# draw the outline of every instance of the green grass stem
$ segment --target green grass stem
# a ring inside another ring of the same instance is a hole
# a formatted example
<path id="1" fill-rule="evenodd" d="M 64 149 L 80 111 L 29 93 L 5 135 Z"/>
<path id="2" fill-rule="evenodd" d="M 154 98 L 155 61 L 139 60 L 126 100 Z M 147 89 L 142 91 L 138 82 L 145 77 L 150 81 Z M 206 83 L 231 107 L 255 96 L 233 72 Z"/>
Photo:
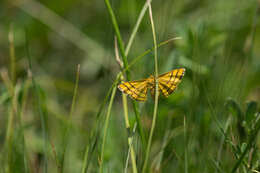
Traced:
<path id="1" fill-rule="evenodd" d="M 217 156 L 217 163 L 219 167 L 219 165 L 221 160 L 221 156 L 225 141 L 226 137 L 226 135 L 224 135 L 223 135 L 221 139 L 221 141 Z M 232 116 L 229 116 L 225 124 L 224 131 L 225 134 L 227 133 L 230 123 L 231 125 L 232 120 Z"/>
<path id="2" fill-rule="evenodd" d="M 62 169 L 58 159 L 56 150 L 54 145 L 51 141 L 51 146 L 54 159 L 59 172 L 60 173 L 62 172 Z"/>
<path id="3" fill-rule="evenodd" d="M 16 89 L 17 89 L 15 85 L 16 71 L 15 65 L 16 63 L 15 53 L 14 38 L 13 26 L 11 23 L 10 29 L 8 35 L 9 44 L 10 62 L 10 68 L 9 70 L 11 74 L 11 80 L 9 77 L 7 70 L 2 71 L 1 75 L 4 82 L 9 92 L 10 98 L 11 96 L 11 106 L 9 112 L 7 128 L 6 135 L 6 143 L 8 150 L 8 171 L 9 173 L 12 169 L 12 144 L 12 139 L 14 128 L 14 121 L 15 117 L 17 114 L 17 96 Z"/>
<path id="4" fill-rule="evenodd" d="M 12 137 L 13 139 L 14 123 L 14 119 L 17 112 L 17 102 L 17 91 L 14 87 L 10 78 L 8 75 L 8 74 L 7 70 L 2 70 L 1 73 L 1 77 L 5 85 L 8 90 L 9 94 L 11 98 L 11 104 L 9 108 L 8 115 L 8 120 L 6 133 L 5 142 L 5 146 L 4 146 L 7 150 L 7 164 L 8 162 L 7 172 L 10 173 L 12 172 L 12 160 L 13 142 Z"/>
<path id="5" fill-rule="evenodd" d="M 131 158 L 132 164 L 133 173 L 137 173 L 137 168 L 136 164 L 135 153 L 132 143 L 133 139 L 133 135 L 130 134 L 132 134 L 129 121 L 128 110 L 127 98 L 126 94 L 122 93 L 122 100 L 124 112 L 124 117 L 125 121 L 126 129 L 128 133 L 128 146 L 129 144 Z M 123 64 L 120 59 L 118 51 L 117 41 L 115 38 L 115 55 L 116 59 L 119 64 L 121 68 L 122 70 L 123 68 Z M 124 77 L 125 76 L 121 75 L 121 81 L 124 81 Z"/>
<path id="6" fill-rule="evenodd" d="M 105 3 L 106 5 L 111 18 L 111 19 L 115 32 L 118 42 L 120 53 L 122 57 L 124 66 L 126 68 L 128 67 L 128 63 L 124 48 L 123 40 L 122 39 L 119 29 L 116 18 L 113 11 L 111 6 L 109 0 L 105 0 Z M 126 70 L 126 76 L 127 80 L 130 80 L 130 75 L 129 70 Z"/>
<path id="7" fill-rule="evenodd" d="M 137 173 L 138 172 L 137 170 L 136 161 L 135 157 L 136 157 L 134 149 L 132 144 L 133 138 L 133 137 L 130 126 L 128 116 L 127 98 L 128 97 L 124 94 L 122 94 L 122 99 L 124 111 L 124 115 L 126 127 L 128 134 L 128 144 L 130 149 L 130 153 L 132 165 L 133 173 Z"/>
<path id="8" fill-rule="evenodd" d="M 89 150 L 89 146 L 91 145 L 86 145 L 85 153 L 84 156 L 83 165 L 81 171 L 81 173 L 85 173 L 87 169 L 88 163 Z"/>
<path id="9" fill-rule="evenodd" d="M 70 111 L 69 118 L 71 119 L 74 112 L 75 108 L 76 99 L 78 90 L 79 83 L 80 69 L 80 64 L 78 64 L 77 67 L 76 77 L 75 86 L 74 88 L 72 101 Z"/>
<path id="10" fill-rule="evenodd" d="M 152 125 L 149 136 L 148 143 L 146 150 L 145 158 L 143 167 L 142 172 L 142 173 L 146 173 L 147 171 L 147 166 L 150 153 L 151 146 L 153 134 L 155 128 L 157 116 L 158 104 L 158 98 L 159 94 L 158 89 L 158 68 L 157 51 L 157 45 L 155 29 L 153 19 L 151 4 L 149 0 L 148 0 L 149 2 L 148 6 L 149 10 L 149 14 L 151 25 L 153 37 L 154 45 L 154 55 L 155 71 L 155 75 L 154 73 L 155 79 L 155 95 L 154 110 L 153 114 Z"/>
<path id="11" fill-rule="evenodd" d="M 90 139 L 87 145 L 86 144 L 86 149 L 84 155 L 84 160 L 81 172 L 84 173 L 87 171 L 89 164 L 92 158 L 92 155 L 95 149 L 97 142 L 98 139 L 100 135 L 99 136 L 98 125 L 98 120 L 103 111 L 104 108 L 114 88 L 117 84 L 119 80 L 120 76 L 119 74 L 118 74 L 112 85 L 108 91 L 105 97 L 105 98 L 100 106 L 98 111 L 95 117 L 96 117 L 96 120 L 92 131 L 91 132 Z"/>
<path id="12" fill-rule="evenodd" d="M 4 70 L 1 70 L 1 76 L 2 80 L 8 91 L 8 93 L 12 99 L 12 104 L 14 104 L 14 101 L 13 100 L 15 92 L 14 91 L 14 85 L 13 87 L 12 82 L 9 76 L 8 77 L 8 73 L 6 69 L 2 69 Z M 9 113 L 8 120 L 6 135 L 6 139 L 5 140 L 6 142 L 5 146 L 6 144 L 7 146 L 10 141 L 12 135 L 13 125 L 13 121 L 14 111 L 10 111 Z M 12 105 L 11 108 L 11 110 L 14 110 L 12 109 L 14 105 Z"/>
<path id="13" fill-rule="evenodd" d="M 106 116 L 104 128 L 102 143 L 101 152 L 100 158 L 100 162 L 99 173 L 102 173 L 103 171 L 103 166 L 104 156 L 104 152 L 106 140 L 107 132 L 110 118 L 111 112 L 112 107 L 113 103 L 117 88 L 115 85 L 114 88 L 113 88 L 109 104 Z"/>
<path id="14" fill-rule="evenodd" d="M 187 137 L 186 122 L 186 118 L 184 115 L 184 122 L 183 120 L 184 124 L 183 122 L 184 128 L 184 165 L 185 171 L 183 172 L 188 173 L 188 160 L 187 145 Z"/>
<path id="15" fill-rule="evenodd" d="M 75 85 L 73 93 L 72 101 L 70 109 L 69 118 L 68 116 L 68 121 L 71 122 L 71 119 L 74 112 L 76 100 L 78 89 L 79 82 L 80 70 L 80 65 L 79 63 L 77 67 L 76 76 Z M 64 166 L 65 156 L 67 148 L 69 135 L 69 132 L 71 128 L 71 127 L 70 123 L 69 126 L 66 127 L 64 137 L 64 141 L 63 143 L 64 147 L 62 152 L 61 161 L 61 166 L 60 164 L 61 169 L 61 173 L 64 172 Z"/>
<path id="16" fill-rule="evenodd" d="M 24 165 L 25 171 L 26 173 L 29 172 L 28 163 L 29 157 L 27 153 L 27 147 L 25 138 L 24 129 L 23 119 L 27 102 L 29 88 L 31 85 L 31 75 L 29 71 L 28 70 L 28 75 L 27 79 L 24 84 L 22 91 L 23 95 L 22 94 L 21 107 L 19 112 L 18 110 L 19 117 L 18 115 L 19 120 L 19 124 L 21 132 L 22 138 L 22 144 L 24 159 Z"/>
<path id="17" fill-rule="evenodd" d="M 42 102 L 40 94 L 39 86 L 37 84 L 33 75 L 32 66 L 32 62 L 29 49 L 28 35 L 26 32 L 26 45 L 27 57 L 29 65 L 29 72 L 31 75 L 33 91 L 34 91 L 34 95 L 36 102 L 36 107 L 37 107 L 40 118 L 41 124 L 42 138 L 43 136 L 44 145 L 43 152 L 44 150 L 43 157 L 43 173 L 47 173 L 48 163 L 47 156 L 48 158 L 47 153 L 48 149 L 47 140 L 48 139 L 47 134 L 45 115 L 42 109 Z"/>
<path id="18" fill-rule="evenodd" d="M 143 7 L 139 15 L 136 23 L 131 34 L 127 45 L 126 48 L 125 53 L 127 57 L 129 52 L 135 37 L 141 22 L 145 14 L 148 7 L 148 3 L 146 2 Z"/>

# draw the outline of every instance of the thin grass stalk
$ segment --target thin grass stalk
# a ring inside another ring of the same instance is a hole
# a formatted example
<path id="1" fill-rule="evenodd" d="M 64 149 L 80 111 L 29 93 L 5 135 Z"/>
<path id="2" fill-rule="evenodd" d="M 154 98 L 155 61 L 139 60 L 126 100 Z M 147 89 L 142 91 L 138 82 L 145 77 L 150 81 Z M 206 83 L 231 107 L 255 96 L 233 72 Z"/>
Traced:
<path id="1" fill-rule="evenodd" d="M 15 141 L 14 142 L 13 134 L 15 129 L 13 128 L 15 127 L 14 124 L 15 117 L 17 116 L 18 110 L 17 112 L 18 107 L 17 106 L 18 98 L 19 86 L 16 86 L 14 89 L 14 93 L 12 97 L 12 103 L 10 113 L 10 125 L 8 122 L 8 172 L 10 172 L 11 173 L 14 166 L 13 163 L 14 160 L 12 159 L 16 159 L 13 156 L 13 145 Z"/>
<path id="2" fill-rule="evenodd" d="M 116 18 L 113 11 L 111 6 L 109 0 L 105 0 L 106 5 L 111 18 L 111 19 L 115 32 L 118 42 L 119 46 L 119 48 L 123 61 L 125 69 L 126 68 L 128 67 L 128 63 L 124 48 L 123 40 L 122 39 L 119 29 Z M 126 70 L 126 76 L 127 80 L 130 80 L 130 75 L 129 70 Z"/>
<path id="3" fill-rule="evenodd" d="M 109 122 L 111 113 L 111 111 L 114 99 L 117 88 L 115 85 L 114 88 L 113 88 L 109 104 L 108 109 L 106 116 L 104 129 L 102 143 L 101 154 L 100 158 L 100 162 L 99 173 L 102 173 L 103 171 L 103 166 L 104 154 L 104 150 L 105 146 L 106 138 L 108 127 Z"/>
<path id="4" fill-rule="evenodd" d="M 99 132 L 94 131 L 97 129 L 98 124 L 98 120 L 97 120 L 96 120 L 94 126 L 94 130 L 91 132 L 91 136 L 88 145 L 86 145 L 86 149 L 84 155 L 84 162 L 82 167 L 82 171 L 80 172 L 85 173 L 87 170 L 91 159 L 92 153 L 93 153 L 97 143 L 97 141 L 99 137 Z M 106 105 L 108 99 L 112 92 L 114 88 L 115 87 L 116 87 L 118 82 L 121 75 L 119 74 L 118 74 L 115 80 L 110 88 L 107 93 L 105 98 L 100 106 L 100 107 L 96 116 L 97 119 L 99 118 L 103 110 L 105 105 Z"/>
<path id="5" fill-rule="evenodd" d="M 188 160 L 187 145 L 187 139 L 186 124 L 186 118 L 184 115 L 184 161 L 185 173 L 188 173 Z"/>
<path id="6" fill-rule="evenodd" d="M 75 108 L 76 99 L 78 90 L 79 83 L 80 69 L 80 64 L 78 64 L 77 67 L 76 77 L 75 86 L 74 88 L 72 101 L 70 111 L 69 118 L 70 120 L 74 112 Z"/>
<path id="7" fill-rule="evenodd" d="M 133 42 L 136 35 L 138 29 L 143 18 L 148 7 L 148 3 L 146 2 L 143 7 L 139 15 L 136 23 L 131 34 L 127 45 L 126 48 L 125 52 L 126 56 L 127 57 Z M 137 108 L 137 104 L 136 101 L 132 100 L 132 104 L 133 106 L 136 119 L 136 124 L 137 122 L 138 129 L 141 139 L 143 147 L 144 149 L 146 146 L 146 140 L 145 135 L 143 129 L 141 125 L 140 114 Z"/>
<path id="8" fill-rule="evenodd" d="M 8 113 L 8 120 L 6 134 L 5 141 L 5 145 L 4 145 L 7 150 L 7 172 L 9 173 L 9 172 L 11 173 L 12 167 L 12 151 L 13 139 L 14 121 L 14 117 L 17 112 L 16 109 L 16 105 L 17 95 L 16 88 L 14 88 L 14 87 L 10 78 L 9 78 L 7 70 L 2 70 L 1 73 L 1 77 L 6 87 L 11 98 L 11 106 L 7 108 L 9 109 Z"/>
<path id="9" fill-rule="evenodd" d="M 57 158 L 57 153 L 54 145 L 52 141 L 51 143 L 52 153 L 53 153 L 54 159 L 59 172 L 60 173 L 62 172 L 62 169 L 59 163 L 58 156 Z"/>
<path id="10" fill-rule="evenodd" d="M 70 109 L 69 118 L 68 116 L 68 121 L 69 123 L 71 119 L 74 112 L 76 100 L 78 89 L 79 82 L 80 70 L 80 64 L 78 64 L 77 67 L 76 75 L 76 79 L 74 88 L 73 93 L 72 101 Z M 71 124 L 68 124 L 70 125 L 66 127 L 64 135 L 64 144 L 63 142 L 64 147 L 62 152 L 60 168 L 61 168 L 61 173 L 64 172 L 64 166 L 65 156 L 67 148 L 69 135 L 69 132 L 71 128 Z"/>
<path id="11" fill-rule="evenodd" d="M 142 127 L 141 122 L 140 113 L 137 108 L 137 104 L 135 100 L 131 100 L 133 107 L 135 115 L 137 125 L 140 137 L 141 137 L 142 147 L 144 149 L 145 149 L 147 144 L 146 140 L 147 141 Z"/>
<path id="12" fill-rule="evenodd" d="M 5 80 L 4 83 L 5 83 L 11 97 L 11 101 L 12 101 L 10 110 L 9 111 L 8 121 L 7 128 L 6 138 L 6 142 L 8 149 L 8 155 L 7 153 L 8 159 L 8 172 L 11 171 L 12 166 L 11 162 L 12 162 L 11 154 L 12 156 L 12 144 L 13 128 L 14 118 L 17 113 L 17 102 L 15 88 L 15 79 L 16 71 L 15 66 L 16 60 L 15 55 L 14 36 L 13 29 L 13 25 L 11 24 L 8 36 L 9 44 L 10 61 L 10 65 L 11 79 L 9 78 L 8 73 L 6 70 L 2 76 L 3 80 Z"/>
<path id="13" fill-rule="evenodd" d="M 31 82 L 31 79 L 28 74 L 28 78 L 25 82 L 23 87 L 22 92 L 23 93 L 21 103 L 21 107 L 18 106 L 18 93 L 19 93 L 21 89 L 20 85 L 16 85 L 13 98 L 11 99 L 13 100 L 12 103 L 13 107 L 16 107 L 12 109 L 16 111 L 13 114 L 12 112 L 13 117 L 12 117 L 14 120 L 14 115 L 17 115 L 18 124 L 19 126 L 19 130 L 21 135 L 22 141 L 22 150 L 23 154 L 24 170 L 25 172 L 29 172 L 28 167 L 28 158 L 27 154 L 26 145 L 24 138 L 24 129 L 22 119 L 24 112 L 27 99 L 28 94 L 28 90 Z M 13 129 L 11 130 L 13 131 L 14 128 L 13 127 L 9 127 Z M 9 133 L 13 133 L 13 132 L 7 132 Z M 11 167 L 13 167 L 12 164 Z M 10 83 L 11 85 L 11 80 Z M 9 153 L 11 153 L 10 151 Z"/>
<path id="14" fill-rule="evenodd" d="M 90 146 L 89 148 L 90 145 L 86 145 L 86 147 L 84 157 L 83 164 L 82 168 L 81 173 L 85 173 L 87 169 L 88 163 L 89 150 Z"/>
<path id="15" fill-rule="evenodd" d="M 43 163 L 43 172 L 46 173 L 47 173 L 48 164 L 47 155 L 48 147 L 47 142 L 47 138 L 46 123 L 45 116 L 42 110 L 41 105 L 42 105 L 40 96 L 40 92 L 36 82 L 34 78 L 32 76 L 32 81 L 34 90 L 35 94 L 34 92 L 36 98 L 35 99 L 37 100 L 38 110 L 40 117 L 42 131 L 42 135 L 44 142 L 44 147 L 43 152 L 44 150 Z"/>
<path id="16" fill-rule="evenodd" d="M 217 118 L 217 112 L 214 107 L 213 103 L 211 102 L 209 97 L 208 94 L 205 95 L 211 112 L 213 118 L 216 123 L 216 124 L 222 135 L 226 137 L 225 131 L 222 126 L 218 119 Z M 207 92 L 205 93 L 210 93 L 209 92 L 205 86 L 206 86 L 203 82 L 202 88 L 203 86 L 203 89 Z"/>
<path id="17" fill-rule="evenodd" d="M 137 173 L 138 172 L 137 169 L 135 156 L 135 152 L 132 144 L 133 138 L 133 137 L 130 126 L 128 116 L 127 100 L 127 98 L 125 94 L 122 94 L 122 96 L 124 111 L 125 121 L 126 127 L 128 134 L 128 143 L 130 150 L 131 159 L 132 165 L 133 173 Z"/>
<path id="18" fill-rule="evenodd" d="M 146 2 L 143 7 L 139 15 L 136 23 L 131 34 L 127 45 L 126 48 L 125 53 L 127 57 L 128 55 L 128 54 L 132 45 L 134 39 L 136 35 L 138 29 L 143 18 L 148 7 L 148 3 Z"/>
<path id="19" fill-rule="evenodd" d="M 130 152 L 131 152 L 131 148 L 129 146 L 126 160 L 125 164 L 126 162 L 125 166 L 124 171 L 124 173 L 127 173 L 128 164 Z M 136 130 L 136 128 L 137 124 L 135 122 L 133 130 L 132 135 L 133 136 Z M 132 141 L 131 139 L 130 144 L 133 145 L 133 140 Z"/>
<path id="20" fill-rule="evenodd" d="M 152 31 L 154 44 L 154 55 L 155 71 L 155 75 L 154 73 L 155 79 L 155 99 L 154 108 L 152 124 L 148 141 L 147 149 L 146 150 L 145 159 L 142 171 L 142 173 L 146 173 L 147 167 L 150 151 L 152 141 L 153 133 L 155 128 L 157 116 L 158 102 L 158 98 L 159 94 L 158 89 L 158 68 L 157 51 L 157 45 L 155 29 L 153 20 L 151 4 L 149 0 L 146 0 L 149 2 L 148 7 L 149 11 L 149 15 L 151 24 Z"/>
<path id="21" fill-rule="evenodd" d="M 219 166 L 221 159 L 221 155 L 223 148 L 226 137 L 224 134 L 221 139 L 221 141 L 217 156 L 217 166 Z M 224 129 L 224 133 L 226 134 L 230 124 L 232 121 L 232 116 L 229 116 L 226 122 Z"/>
<path id="22" fill-rule="evenodd" d="M 26 32 L 26 45 L 27 57 L 29 65 L 29 70 L 31 75 L 33 91 L 34 91 L 34 96 L 36 101 L 38 112 L 40 117 L 42 132 L 42 136 L 44 140 L 44 145 L 43 152 L 44 150 L 43 159 L 43 172 L 46 173 L 47 173 L 48 164 L 47 157 L 48 146 L 47 145 L 47 138 L 46 123 L 45 116 L 41 107 L 42 104 L 40 96 L 40 92 L 36 82 L 33 75 L 32 70 L 32 63 L 30 54 L 29 50 L 29 46 L 28 37 L 27 39 L 28 34 Z"/>
<path id="23" fill-rule="evenodd" d="M 6 141 L 8 143 L 8 147 L 11 143 L 11 140 L 10 142 L 13 132 L 13 121 L 16 107 L 15 109 L 14 105 L 15 107 L 15 99 L 14 101 L 15 93 L 15 56 L 14 39 L 13 26 L 11 23 L 10 28 L 8 35 L 9 45 L 10 61 L 10 65 L 11 79 L 9 78 L 7 70 L 3 70 L 1 73 L 2 78 L 8 90 L 12 102 L 11 106 L 11 110 L 9 113 L 8 124 L 7 126 Z"/>
<path id="24" fill-rule="evenodd" d="M 7 70 L 6 69 L 2 69 L 4 70 L 1 70 L 1 77 L 3 81 L 3 82 L 6 87 L 11 98 L 12 104 L 13 105 L 14 102 L 13 103 L 14 93 L 14 89 L 12 83 L 12 82 L 9 77 L 8 74 Z M 5 141 L 5 145 L 8 146 L 8 144 L 10 141 L 12 135 L 13 125 L 13 118 L 14 116 L 13 111 L 11 111 L 9 111 L 8 121 L 6 134 Z M 13 106 L 12 107 L 11 105 L 11 110 L 12 110 L 12 108 Z"/>
<path id="25" fill-rule="evenodd" d="M 161 148 L 158 154 L 158 160 L 157 158 L 153 160 L 154 164 L 154 170 L 152 171 L 157 172 L 161 172 L 161 168 L 162 162 L 166 147 L 167 146 L 172 135 L 171 134 L 170 130 L 167 130 L 164 135 L 162 143 Z M 171 122 L 169 118 L 168 119 L 165 129 L 170 129 L 170 126 Z"/>
<path id="26" fill-rule="evenodd" d="M 22 98 L 20 111 L 18 111 L 19 124 L 21 132 L 22 138 L 22 143 L 24 158 L 24 165 L 25 171 L 26 173 L 29 172 L 28 163 L 29 158 L 28 160 L 27 150 L 24 132 L 23 118 L 27 101 L 28 95 L 28 91 L 31 84 L 31 75 L 29 71 L 28 72 L 28 77 L 24 84 L 22 94 L 23 92 Z"/>
<path id="27" fill-rule="evenodd" d="M 32 78 L 31 80 L 31 74 L 29 70 L 27 73 L 27 77 L 28 76 L 26 81 L 25 82 L 23 89 L 23 92 L 21 106 L 21 110 L 20 112 L 22 113 L 20 115 L 21 121 L 24 115 L 27 102 L 29 87 L 31 86 L 31 82 Z"/>
<path id="28" fill-rule="evenodd" d="M 131 158 L 132 164 L 133 173 L 137 173 L 137 169 L 135 156 L 135 152 L 132 144 L 133 138 L 133 137 L 130 126 L 128 112 L 127 99 L 126 94 L 122 93 L 122 98 L 124 113 L 124 117 L 125 121 L 126 129 L 128 133 L 128 146 L 129 144 Z M 121 68 L 123 69 L 123 64 L 120 59 L 118 51 L 117 40 L 115 37 L 115 54 L 116 60 Z M 121 75 L 121 81 L 124 81 L 124 77 L 125 76 Z"/>

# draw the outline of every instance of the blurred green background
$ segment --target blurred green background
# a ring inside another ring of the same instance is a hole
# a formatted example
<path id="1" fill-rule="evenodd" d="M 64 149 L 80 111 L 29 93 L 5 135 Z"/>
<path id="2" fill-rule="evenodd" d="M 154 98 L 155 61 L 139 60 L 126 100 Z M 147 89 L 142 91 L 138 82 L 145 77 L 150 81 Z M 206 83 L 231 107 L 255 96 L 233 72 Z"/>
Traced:
<path id="1" fill-rule="evenodd" d="M 99 167 L 103 128 L 108 104 L 104 105 L 101 115 L 97 117 L 98 112 L 120 69 L 115 57 L 115 32 L 105 2 L 90 0 L 66 0 L 62 1 L 44 0 L 0 0 L 0 69 L 1 73 L 0 92 L 0 172 L 84 172 L 83 165 L 87 164 L 86 172 L 98 172 Z M 186 73 L 176 92 L 167 98 L 160 97 L 158 114 L 148 167 L 150 172 L 188 172 L 192 173 L 231 172 L 237 163 L 239 167 L 235 172 L 260 172 L 260 139 L 258 134 L 259 120 L 260 83 L 260 31 L 259 14 L 260 0 L 166 0 L 162 1 L 154 0 L 152 4 L 156 35 L 158 43 L 177 37 L 183 39 L 170 42 L 158 48 L 159 75 L 175 68 L 186 67 Z M 128 153 L 127 133 L 123 112 L 121 93 L 117 91 L 111 114 L 105 147 L 103 172 L 124 172 Z M 126 46 L 145 1 L 129 0 L 111 0 L 110 2 L 115 14 L 123 40 Z M 127 58 L 129 62 L 149 49 L 153 48 L 153 39 L 149 15 L 146 11 Z M 145 78 L 154 73 L 154 53 L 152 52 L 142 58 L 130 68 L 131 79 L 135 80 Z M 143 129 L 147 139 L 151 126 L 154 102 L 149 94 L 147 102 L 138 104 Z M 138 172 L 141 172 L 145 150 L 142 146 L 138 130 L 133 136 Z M 70 114 L 78 64 L 81 65 L 74 111 Z M 134 129 L 135 115 L 129 98 L 128 106 L 131 129 Z M 127 171 L 132 172 L 130 160 Z M 28 73 L 31 58 L 32 69 Z M 86 159 L 86 149 L 89 153 Z"/>

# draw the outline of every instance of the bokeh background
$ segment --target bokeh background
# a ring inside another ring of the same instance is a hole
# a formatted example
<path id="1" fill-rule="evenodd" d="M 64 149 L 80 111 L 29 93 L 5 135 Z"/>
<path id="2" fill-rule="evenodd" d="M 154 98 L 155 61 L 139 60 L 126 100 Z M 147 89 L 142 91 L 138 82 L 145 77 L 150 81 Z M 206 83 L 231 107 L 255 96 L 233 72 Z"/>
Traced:
<path id="1" fill-rule="evenodd" d="M 101 106 L 120 69 L 115 57 L 115 32 L 105 2 L 93 0 L 66 0 L 62 1 L 44 0 L 0 0 L 0 69 L 1 73 L 0 92 L 0 172 L 84 172 L 82 166 L 87 162 L 87 172 L 98 172 L 99 167 L 103 128 L 108 104 L 104 105 L 101 114 L 97 116 Z M 148 167 L 150 172 L 189 172 L 193 173 L 210 172 L 231 172 L 245 150 L 245 154 L 237 172 L 260 172 L 260 140 L 257 134 L 259 119 L 260 83 L 260 35 L 259 12 L 260 0 L 166 0 L 162 1 L 154 0 L 152 4 L 156 35 L 158 43 L 177 37 L 183 38 L 158 47 L 158 62 L 160 74 L 176 68 L 185 67 L 186 73 L 177 91 L 168 98 L 160 97 L 158 115 Z M 106 140 L 104 158 L 104 172 L 124 172 L 128 152 L 127 133 L 123 112 L 121 93 L 117 90 L 109 122 L 108 134 Z M 128 0 L 111 0 L 110 2 L 115 14 L 123 40 L 126 45 L 142 8 L 146 1 Z M 153 48 L 153 38 L 149 16 L 146 12 L 128 55 L 129 62 L 149 49 Z M 132 80 L 145 78 L 154 73 L 154 55 L 151 51 L 129 68 Z M 138 104 L 143 129 L 147 139 L 151 126 L 154 102 L 149 94 L 147 102 Z M 133 134 L 138 170 L 142 168 L 145 150 L 142 146 L 138 130 Z M 76 79 L 77 65 L 80 64 L 80 74 L 74 110 L 70 113 Z M 129 98 L 128 107 L 131 130 L 135 123 L 135 115 Z M 128 172 L 133 171 L 129 160 Z M 88 148 L 90 152 L 87 159 L 85 153 Z M 31 70 L 28 69 L 31 59 Z"/>

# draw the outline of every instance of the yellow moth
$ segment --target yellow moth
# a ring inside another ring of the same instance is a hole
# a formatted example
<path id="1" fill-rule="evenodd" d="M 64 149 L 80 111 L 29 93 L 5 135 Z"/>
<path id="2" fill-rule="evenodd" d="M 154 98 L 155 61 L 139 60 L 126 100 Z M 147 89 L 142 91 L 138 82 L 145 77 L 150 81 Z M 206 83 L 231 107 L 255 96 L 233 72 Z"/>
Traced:
<path id="1" fill-rule="evenodd" d="M 149 88 L 153 97 L 155 93 L 155 79 L 153 75 L 150 75 L 150 77 L 146 79 L 133 81 L 125 82 L 118 85 L 118 87 L 123 93 L 128 94 L 132 98 L 138 101 L 145 101 L 147 97 L 147 91 Z M 161 93 L 166 97 L 167 97 L 174 92 L 177 87 L 177 86 L 181 81 L 182 77 L 183 77 L 185 72 L 185 68 L 178 68 L 180 69 L 175 69 L 171 71 L 158 76 L 158 83 L 159 93 Z"/>

